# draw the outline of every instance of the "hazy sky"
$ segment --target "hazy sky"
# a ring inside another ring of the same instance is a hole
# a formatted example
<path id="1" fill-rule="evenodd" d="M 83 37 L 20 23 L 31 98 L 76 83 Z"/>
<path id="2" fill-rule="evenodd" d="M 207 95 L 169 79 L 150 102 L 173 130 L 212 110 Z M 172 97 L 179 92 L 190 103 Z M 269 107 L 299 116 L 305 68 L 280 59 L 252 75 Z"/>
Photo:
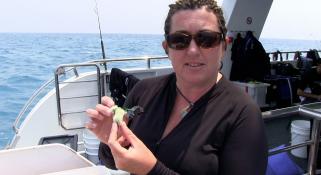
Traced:
<path id="1" fill-rule="evenodd" d="M 75 33 L 94 33 L 98 32 L 97 18 L 94 11 L 95 4 L 95 0 L 0 0 L 0 32 L 51 32 L 58 33 L 62 32 Z M 159 34 L 163 34 L 163 22 L 165 18 L 169 3 L 174 2 L 174 0 L 125 0 L 121 1 L 113 0 L 98 0 L 101 21 L 101 25 L 103 33 L 138 33 Z M 261 37 L 268 38 L 285 38 L 308 39 L 314 39 L 321 40 L 321 0 L 274 0 L 272 7 L 262 33 Z"/>

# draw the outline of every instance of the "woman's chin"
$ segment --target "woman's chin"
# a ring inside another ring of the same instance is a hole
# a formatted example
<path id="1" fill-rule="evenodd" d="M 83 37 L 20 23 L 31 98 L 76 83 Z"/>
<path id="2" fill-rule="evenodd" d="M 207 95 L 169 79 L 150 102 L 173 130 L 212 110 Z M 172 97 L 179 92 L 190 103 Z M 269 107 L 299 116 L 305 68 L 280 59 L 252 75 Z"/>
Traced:
<path id="1" fill-rule="evenodd" d="M 190 84 L 198 86 L 196 85 L 199 85 L 206 84 L 210 81 L 212 80 L 207 79 L 203 76 L 199 75 L 194 75 L 196 74 L 192 75 L 191 75 L 185 78 L 186 82 Z"/>

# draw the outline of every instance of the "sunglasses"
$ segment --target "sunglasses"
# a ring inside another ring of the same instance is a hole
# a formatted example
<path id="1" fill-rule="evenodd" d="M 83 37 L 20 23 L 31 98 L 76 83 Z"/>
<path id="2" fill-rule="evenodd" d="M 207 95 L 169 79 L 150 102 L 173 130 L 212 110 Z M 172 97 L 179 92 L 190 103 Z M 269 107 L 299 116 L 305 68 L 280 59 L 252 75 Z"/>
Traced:
<path id="1" fill-rule="evenodd" d="M 192 39 L 194 39 L 198 47 L 203 48 L 211 48 L 217 46 L 224 38 L 223 34 L 218 32 L 210 31 L 204 30 L 206 31 L 200 31 L 195 34 L 194 35 L 186 32 L 176 32 L 165 36 L 169 47 L 176 50 L 182 50 L 188 48 Z"/>

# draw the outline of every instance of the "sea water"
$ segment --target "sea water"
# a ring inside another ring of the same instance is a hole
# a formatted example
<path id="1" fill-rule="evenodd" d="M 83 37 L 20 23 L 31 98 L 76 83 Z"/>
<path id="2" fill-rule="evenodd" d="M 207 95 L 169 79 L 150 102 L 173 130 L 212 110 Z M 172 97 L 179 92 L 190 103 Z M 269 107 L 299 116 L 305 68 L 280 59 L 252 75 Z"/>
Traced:
<path id="1" fill-rule="evenodd" d="M 102 57 L 100 45 L 100 40 L 99 35 L 95 34 L 34 34 L 12 33 L 0 33 L 0 149 L 4 147 L 9 141 L 13 135 L 12 125 L 23 106 L 31 96 L 33 92 L 49 79 L 54 78 L 53 70 L 60 64 L 82 62 L 100 58 Z M 165 55 L 161 45 L 163 39 L 163 35 L 123 34 L 104 34 L 103 36 L 105 49 L 107 58 L 117 58 L 147 56 L 161 56 Z M 292 40 L 278 39 L 260 39 L 267 52 L 273 52 L 277 50 L 284 51 L 290 51 L 316 49 L 321 50 L 321 41 Z M 126 67 L 131 65 L 121 65 Z"/>

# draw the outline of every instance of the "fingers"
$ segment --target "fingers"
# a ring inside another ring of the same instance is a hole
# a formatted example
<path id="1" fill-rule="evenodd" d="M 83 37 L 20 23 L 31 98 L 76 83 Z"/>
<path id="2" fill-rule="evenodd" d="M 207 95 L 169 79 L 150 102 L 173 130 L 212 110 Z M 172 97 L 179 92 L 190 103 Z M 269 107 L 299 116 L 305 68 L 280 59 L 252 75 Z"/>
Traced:
<path id="1" fill-rule="evenodd" d="M 102 120 L 103 117 L 95 110 L 91 109 L 87 109 L 86 112 L 87 114 L 90 118 L 90 120 L 85 123 L 85 127 L 88 129 L 92 130 L 92 129 L 96 128 L 97 124 L 94 122 L 93 122 L 95 119 Z"/>
<path id="2" fill-rule="evenodd" d="M 125 154 L 127 150 L 121 146 L 119 142 L 118 143 L 118 138 L 117 134 L 118 130 L 118 125 L 114 122 L 113 122 L 111 130 L 108 141 L 108 146 L 109 146 L 111 150 L 113 155 L 122 155 L 120 154 L 124 155 Z"/>
<path id="3" fill-rule="evenodd" d="M 113 101 L 110 97 L 105 96 L 103 97 L 102 98 L 102 104 L 97 104 L 95 109 L 87 109 L 86 112 L 88 115 L 89 116 L 92 118 L 100 120 L 103 120 L 105 116 L 112 116 L 113 114 L 112 110 L 110 110 L 110 106 L 111 107 L 115 105 Z"/>
<path id="4" fill-rule="evenodd" d="M 108 116 L 112 116 L 113 114 L 112 109 L 111 111 L 110 107 L 107 107 L 101 104 L 97 104 L 96 106 L 96 110 L 103 115 Z"/>
<path id="5" fill-rule="evenodd" d="M 120 130 L 124 138 L 125 138 L 134 148 L 136 144 L 139 139 L 137 139 L 137 138 L 133 132 L 127 127 L 126 123 L 122 121 L 119 125 Z"/>
<path id="6" fill-rule="evenodd" d="M 89 117 L 100 120 L 103 120 L 105 116 L 112 116 L 113 114 L 112 110 L 110 108 L 100 104 L 97 104 L 96 107 L 96 109 L 87 109 L 86 112 Z"/>
<path id="7" fill-rule="evenodd" d="M 117 137 L 118 127 L 116 123 L 113 123 L 111 129 L 110 136 L 109 137 L 109 141 L 112 142 L 117 140 Z"/>
<path id="8" fill-rule="evenodd" d="M 97 110 L 91 109 L 87 109 L 86 112 L 89 117 L 93 119 L 103 120 L 104 118 Z"/>
<path id="9" fill-rule="evenodd" d="M 102 104 L 108 107 L 111 107 L 115 105 L 114 101 L 112 100 L 113 99 L 107 96 L 103 96 L 105 97 L 102 97 L 101 102 Z"/>
<path id="10" fill-rule="evenodd" d="M 88 122 L 90 123 L 86 123 L 85 126 L 86 128 L 91 130 L 96 128 L 97 124 L 96 123 Z"/>

